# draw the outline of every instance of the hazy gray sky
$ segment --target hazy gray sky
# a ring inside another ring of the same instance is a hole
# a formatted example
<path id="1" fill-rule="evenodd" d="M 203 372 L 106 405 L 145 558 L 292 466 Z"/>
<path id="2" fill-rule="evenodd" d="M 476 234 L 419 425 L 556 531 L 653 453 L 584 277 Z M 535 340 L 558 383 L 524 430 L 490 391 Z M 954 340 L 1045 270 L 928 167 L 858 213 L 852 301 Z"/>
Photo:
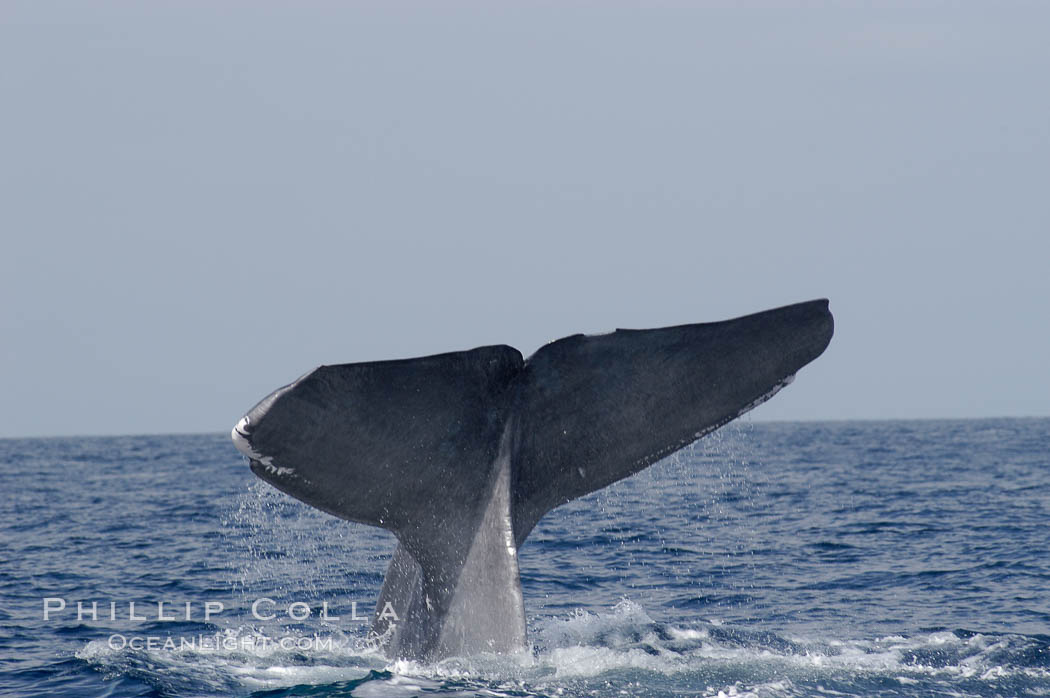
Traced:
<path id="1" fill-rule="evenodd" d="M 1050 414 L 1050 88 L 1050 3 L 628 2 L 52 2 L 3 0 L 0 20 L 0 436 L 227 430 L 260 397 L 318 364 L 394 358 L 507 342 L 529 354 L 545 342 L 571 333 L 716 320 L 815 297 L 830 297 L 838 331 L 827 353 L 755 415 L 756 419 L 883 418 Z"/>

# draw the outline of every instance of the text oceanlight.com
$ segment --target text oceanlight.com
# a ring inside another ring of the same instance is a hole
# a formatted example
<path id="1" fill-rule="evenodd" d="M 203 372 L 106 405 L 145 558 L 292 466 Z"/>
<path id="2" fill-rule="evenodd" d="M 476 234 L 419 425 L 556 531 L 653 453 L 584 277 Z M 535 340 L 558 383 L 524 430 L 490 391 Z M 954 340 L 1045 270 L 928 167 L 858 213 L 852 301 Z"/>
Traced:
<path id="1" fill-rule="evenodd" d="M 139 651 L 182 651 L 186 650 L 201 651 L 232 651 L 255 652 L 276 650 L 293 651 L 331 651 L 345 642 L 329 636 L 287 636 L 279 637 L 255 636 L 232 636 L 219 633 L 211 635 L 202 635 L 183 637 L 114 634 L 109 636 L 107 643 L 110 649 L 117 651 L 128 649 Z"/>

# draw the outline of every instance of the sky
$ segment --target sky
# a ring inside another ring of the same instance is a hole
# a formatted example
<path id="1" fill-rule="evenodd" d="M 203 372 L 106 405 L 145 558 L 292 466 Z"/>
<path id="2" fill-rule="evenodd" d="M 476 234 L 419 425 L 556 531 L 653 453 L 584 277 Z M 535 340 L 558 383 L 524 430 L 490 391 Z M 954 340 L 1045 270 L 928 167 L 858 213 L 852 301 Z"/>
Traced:
<path id="1" fill-rule="evenodd" d="M 837 322 L 833 344 L 788 388 L 753 413 L 755 420 L 872 419 L 1050 415 L 1050 89 L 1050 4 L 1043 2 L 273 2 L 51 2 L 4 0 L 0 14 L 0 437 L 226 431 L 262 396 L 320 364 L 400 358 L 506 342 L 528 355 L 547 342 L 569 334 L 719 320 L 811 298 L 828 297 Z"/>

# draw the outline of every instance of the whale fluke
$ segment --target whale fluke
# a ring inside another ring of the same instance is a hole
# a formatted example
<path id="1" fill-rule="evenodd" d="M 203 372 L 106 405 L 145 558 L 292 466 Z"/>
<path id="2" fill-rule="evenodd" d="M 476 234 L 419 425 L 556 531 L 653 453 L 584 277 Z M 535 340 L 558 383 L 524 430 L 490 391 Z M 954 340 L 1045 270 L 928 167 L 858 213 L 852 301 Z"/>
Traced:
<path id="1" fill-rule="evenodd" d="M 394 656 L 431 660 L 448 656 L 515 651 L 525 646 L 525 620 L 516 553 L 538 521 L 551 509 L 635 473 L 714 430 L 768 399 L 825 350 L 834 331 L 827 300 L 816 300 L 720 322 L 644 330 L 619 330 L 602 336 L 575 335 L 549 343 L 526 360 L 511 346 L 492 346 L 413 359 L 322 366 L 264 398 L 233 428 L 233 439 L 256 475 L 283 491 L 332 515 L 392 530 L 398 541 L 380 596 L 373 632 L 389 636 L 388 651 Z M 389 602 L 398 619 L 394 627 L 379 613 Z"/>

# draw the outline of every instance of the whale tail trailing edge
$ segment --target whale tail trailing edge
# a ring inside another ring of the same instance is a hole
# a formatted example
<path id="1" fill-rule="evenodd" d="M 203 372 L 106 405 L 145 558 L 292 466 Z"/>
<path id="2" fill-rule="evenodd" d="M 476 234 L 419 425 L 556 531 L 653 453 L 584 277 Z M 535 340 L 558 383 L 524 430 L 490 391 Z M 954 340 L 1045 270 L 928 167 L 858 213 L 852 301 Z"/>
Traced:
<path id="1" fill-rule="evenodd" d="M 429 658 L 482 651 L 507 651 L 524 645 L 524 614 L 515 553 L 541 517 L 551 509 L 639 471 L 751 409 L 788 383 L 799 369 L 824 352 L 834 330 L 826 299 L 780 308 L 727 321 L 647 330 L 621 330 L 601 336 L 574 335 L 545 345 L 525 362 L 517 350 L 503 345 L 407 360 L 323 366 L 265 398 L 236 425 L 232 436 L 258 476 L 291 495 L 332 515 L 393 530 L 399 542 L 376 611 L 390 602 L 401 621 L 391 649 L 396 655 Z"/>

